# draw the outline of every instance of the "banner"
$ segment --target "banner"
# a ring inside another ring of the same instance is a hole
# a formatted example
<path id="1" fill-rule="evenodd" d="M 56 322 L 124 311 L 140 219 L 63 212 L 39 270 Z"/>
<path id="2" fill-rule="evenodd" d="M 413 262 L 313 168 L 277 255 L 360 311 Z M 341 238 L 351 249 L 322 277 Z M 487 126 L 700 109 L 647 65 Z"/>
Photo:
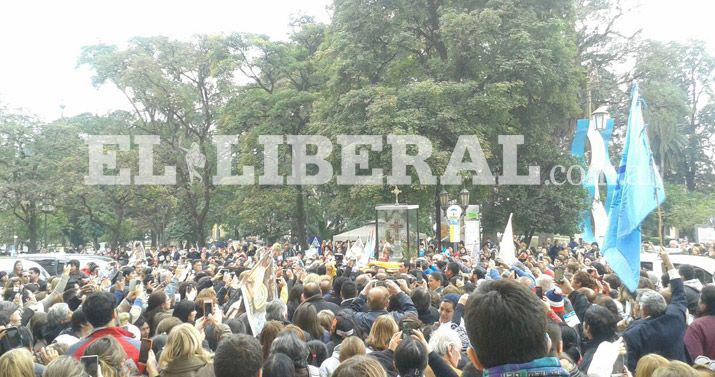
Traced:
<path id="1" fill-rule="evenodd" d="M 278 298 L 275 274 L 275 268 L 270 249 L 262 248 L 257 251 L 258 256 L 258 262 L 253 266 L 248 274 L 241 280 L 240 285 L 244 306 L 247 314 L 247 318 L 253 334 L 260 334 L 265 324 L 266 304 L 271 301 Z"/>
<path id="2" fill-rule="evenodd" d="M 464 224 L 464 229 L 465 247 L 467 251 L 472 257 L 477 258 L 481 248 L 480 231 L 480 220 L 479 205 L 469 205 L 465 211 Z"/>
<path id="3" fill-rule="evenodd" d="M 461 207 L 457 205 L 453 205 L 448 207 L 446 212 L 446 216 L 449 227 L 449 239 L 451 243 L 459 243 L 461 240 L 460 217 L 462 213 Z"/>

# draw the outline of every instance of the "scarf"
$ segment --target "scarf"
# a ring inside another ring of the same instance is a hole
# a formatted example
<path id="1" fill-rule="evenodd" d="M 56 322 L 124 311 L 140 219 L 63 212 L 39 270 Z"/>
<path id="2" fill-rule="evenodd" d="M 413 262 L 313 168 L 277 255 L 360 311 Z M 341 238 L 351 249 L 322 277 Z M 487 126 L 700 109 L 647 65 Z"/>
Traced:
<path id="1" fill-rule="evenodd" d="M 532 377 L 569 377 L 569 372 L 562 368 L 559 359 L 552 357 L 544 357 L 527 363 L 519 364 L 508 364 L 490 368 L 483 373 L 483 377 Z"/>

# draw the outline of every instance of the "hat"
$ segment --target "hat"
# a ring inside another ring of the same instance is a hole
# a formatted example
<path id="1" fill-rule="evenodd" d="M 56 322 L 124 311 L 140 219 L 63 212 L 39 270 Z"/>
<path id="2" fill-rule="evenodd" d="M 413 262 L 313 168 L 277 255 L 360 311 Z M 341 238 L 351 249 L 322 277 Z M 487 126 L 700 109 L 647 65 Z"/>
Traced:
<path id="1" fill-rule="evenodd" d="M 560 291 L 555 288 L 546 292 L 544 296 L 546 297 L 547 301 L 551 308 L 555 312 L 564 312 L 564 299 Z"/>
<path id="2" fill-rule="evenodd" d="M 334 322 L 335 330 L 335 334 L 342 338 L 346 338 L 350 336 L 355 335 L 355 326 L 352 320 L 346 316 L 341 314 L 335 316 Z"/>
<path id="3" fill-rule="evenodd" d="M 0 325 L 5 326 L 10 322 L 10 317 L 19 309 L 18 305 L 12 302 L 8 301 L 0 301 Z"/>
<path id="4" fill-rule="evenodd" d="M 452 303 L 454 308 L 456 308 L 460 297 L 458 294 L 452 293 L 444 296 L 442 299 L 443 302 L 448 302 Z"/>

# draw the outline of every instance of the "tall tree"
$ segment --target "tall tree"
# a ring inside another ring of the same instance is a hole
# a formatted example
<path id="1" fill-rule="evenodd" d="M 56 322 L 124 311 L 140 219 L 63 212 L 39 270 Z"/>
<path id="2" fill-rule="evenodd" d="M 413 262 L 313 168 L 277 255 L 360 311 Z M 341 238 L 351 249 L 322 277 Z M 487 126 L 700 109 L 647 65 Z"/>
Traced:
<path id="1" fill-rule="evenodd" d="M 215 156 L 210 145 L 224 107 L 233 93 L 233 71 L 224 63 L 226 57 L 221 54 L 221 38 L 202 36 L 186 43 L 162 37 L 134 38 L 126 49 L 120 49 L 115 46 L 99 45 L 84 48 L 80 63 L 89 65 L 96 73 L 94 80 L 97 85 L 110 82 L 122 91 L 133 108 L 136 121 L 131 125 L 134 130 L 161 137 L 163 143 L 154 150 L 168 150 L 168 152 L 157 152 L 157 164 L 177 166 L 178 194 L 183 207 L 180 216 L 186 216 L 192 232 L 192 239 L 204 246 L 209 225 L 207 221 L 213 197 L 217 189 L 212 182 L 212 174 L 215 170 Z M 193 179 L 184 157 L 193 142 L 205 157 L 198 179 Z"/>

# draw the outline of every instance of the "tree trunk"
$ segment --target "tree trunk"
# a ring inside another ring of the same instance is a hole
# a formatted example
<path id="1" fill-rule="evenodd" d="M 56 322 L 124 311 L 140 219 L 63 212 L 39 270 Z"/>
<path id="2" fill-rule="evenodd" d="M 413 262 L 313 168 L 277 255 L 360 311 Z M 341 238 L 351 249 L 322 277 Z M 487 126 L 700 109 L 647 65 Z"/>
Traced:
<path id="1" fill-rule="evenodd" d="M 436 248 L 437 246 L 436 253 L 441 253 L 442 249 L 441 242 L 441 210 L 440 198 L 441 186 L 439 178 L 437 178 L 437 184 L 435 187 L 435 222 L 436 226 L 435 229 L 437 243 Z"/>
<path id="2" fill-rule="evenodd" d="M 306 227 L 306 217 L 305 204 L 303 196 L 304 191 L 302 186 L 298 185 L 296 188 L 296 218 L 293 224 L 294 224 L 293 234 L 297 237 L 301 245 L 304 250 L 308 248 L 307 236 Z"/>
<path id="3" fill-rule="evenodd" d="M 37 217 L 34 212 L 30 214 L 28 221 L 29 243 L 28 242 L 29 253 L 36 253 L 38 244 L 38 230 Z"/>

